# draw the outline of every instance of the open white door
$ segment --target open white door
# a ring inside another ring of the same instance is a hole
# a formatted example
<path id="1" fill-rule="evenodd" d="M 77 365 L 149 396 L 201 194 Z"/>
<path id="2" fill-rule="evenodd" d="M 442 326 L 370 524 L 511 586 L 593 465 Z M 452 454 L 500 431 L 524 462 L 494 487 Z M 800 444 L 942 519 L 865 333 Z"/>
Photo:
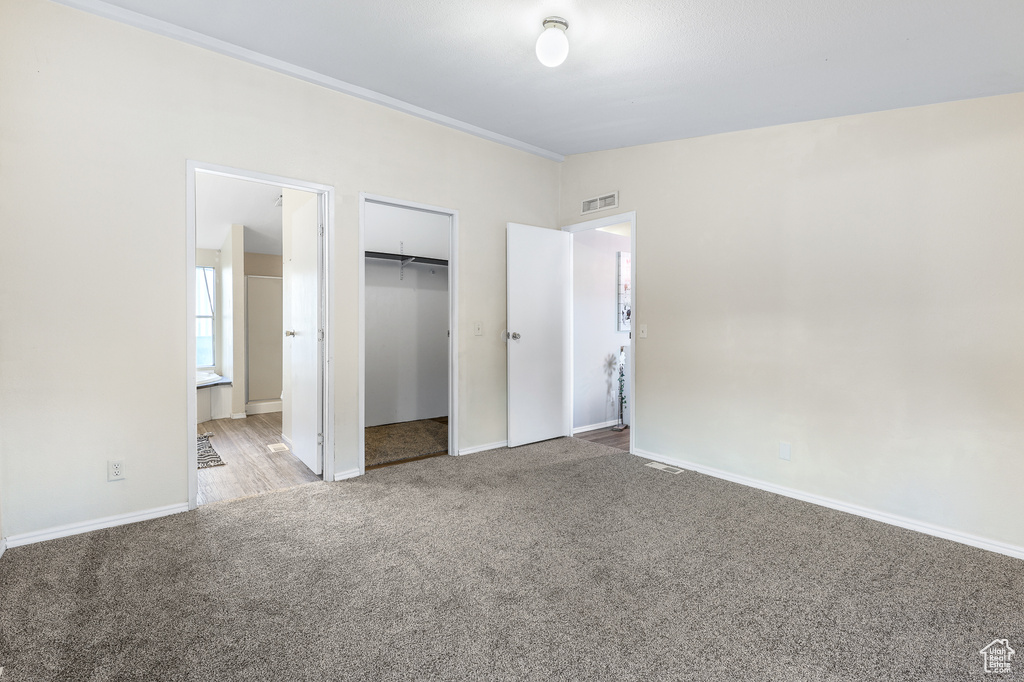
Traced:
<path id="1" fill-rule="evenodd" d="M 316 193 L 285 189 L 282 197 L 284 250 L 283 267 L 285 321 L 283 415 L 283 429 L 293 454 L 316 474 L 323 473 L 321 416 L 322 412 L 320 377 L 320 297 L 318 272 L 319 256 L 319 201 Z"/>
<path id="2" fill-rule="evenodd" d="M 508 443 L 511 447 L 572 434 L 572 397 L 571 393 L 572 349 L 572 235 L 563 231 L 510 223 L 507 227 Z"/>

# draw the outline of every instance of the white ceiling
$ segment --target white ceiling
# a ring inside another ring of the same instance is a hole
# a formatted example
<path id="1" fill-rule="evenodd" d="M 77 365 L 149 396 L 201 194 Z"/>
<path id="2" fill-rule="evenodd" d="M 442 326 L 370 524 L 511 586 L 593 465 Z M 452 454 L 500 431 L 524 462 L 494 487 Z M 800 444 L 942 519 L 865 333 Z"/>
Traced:
<path id="1" fill-rule="evenodd" d="M 233 224 L 244 225 L 244 251 L 251 253 L 282 255 L 282 208 L 274 204 L 282 193 L 282 187 L 206 173 L 196 173 L 196 248 L 220 250 Z"/>
<path id="2" fill-rule="evenodd" d="M 556 154 L 570 154 L 784 123 L 1020 91 L 1024 91 L 1024 0 L 541 0 L 379 0 L 375 2 L 308 0 L 112 0 L 112 5 L 150 17 L 146 20 L 96 0 L 61 1 L 204 44 L 196 35 L 168 28 L 163 22 L 303 68 L 359 88 L 400 100 L 398 108 L 421 108 L 494 133 Z M 554 70 L 540 65 L 533 52 L 543 17 L 554 14 L 568 19 L 571 49 L 567 62 Z"/>

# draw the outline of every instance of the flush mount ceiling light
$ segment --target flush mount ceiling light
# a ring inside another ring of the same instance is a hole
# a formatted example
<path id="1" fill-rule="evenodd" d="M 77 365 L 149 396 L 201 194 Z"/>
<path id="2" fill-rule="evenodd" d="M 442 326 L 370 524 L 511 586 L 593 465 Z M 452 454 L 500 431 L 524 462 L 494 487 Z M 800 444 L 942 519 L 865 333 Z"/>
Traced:
<path id="1" fill-rule="evenodd" d="M 543 65 L 550 67 L 556 67 L 563 63 L 567 57 L 569 50 L 569 45 L 566 33 L 568 26 L 567 21 L 559 17 L 552 16 L 545 19 L 543 23 L 544 30 L 537 40 L 536 47 L 536 53 L 539 60 Z"/>

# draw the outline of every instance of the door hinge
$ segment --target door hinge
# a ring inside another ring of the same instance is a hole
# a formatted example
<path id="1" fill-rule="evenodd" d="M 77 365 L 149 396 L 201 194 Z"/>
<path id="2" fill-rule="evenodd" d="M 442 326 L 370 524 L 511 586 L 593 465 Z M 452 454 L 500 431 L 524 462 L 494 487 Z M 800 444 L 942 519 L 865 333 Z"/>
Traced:
<path id="1" fill-rule="evenodd" d="M 323 445 L 324 443 L 324 437 L 322 433 L 317 435 L 317 441 L 318 445 Z"/>
<path id="2" fill-rule="evenodd" d="M 323 341 L 324 339 L 324 330 L 319 328 L 318 333 L 318 341 Z"/>
<path id="3" fill-rule="evenodd" d="M 318 233 L 321 237 L 324 233 L 324 226 L 321 224 L 322 225 L 318 225 Z"/>

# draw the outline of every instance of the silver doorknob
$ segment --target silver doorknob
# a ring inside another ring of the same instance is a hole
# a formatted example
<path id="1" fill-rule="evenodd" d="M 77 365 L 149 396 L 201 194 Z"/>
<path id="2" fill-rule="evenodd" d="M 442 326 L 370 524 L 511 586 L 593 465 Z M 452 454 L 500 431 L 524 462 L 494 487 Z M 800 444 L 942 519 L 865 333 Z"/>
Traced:
<path id="1" fill-rule="evenodd" d="M 513 332 L 511 336 L 512 340 L 518 340 L 522 337 L 521 336 L 518 332 Z"/>
<path id="2" fill-rule="evenodd" d="M 285 336 L 289 336 L 294 337 L 297 333 L 293 330 L 287 330 L 284 332 Z"/>

